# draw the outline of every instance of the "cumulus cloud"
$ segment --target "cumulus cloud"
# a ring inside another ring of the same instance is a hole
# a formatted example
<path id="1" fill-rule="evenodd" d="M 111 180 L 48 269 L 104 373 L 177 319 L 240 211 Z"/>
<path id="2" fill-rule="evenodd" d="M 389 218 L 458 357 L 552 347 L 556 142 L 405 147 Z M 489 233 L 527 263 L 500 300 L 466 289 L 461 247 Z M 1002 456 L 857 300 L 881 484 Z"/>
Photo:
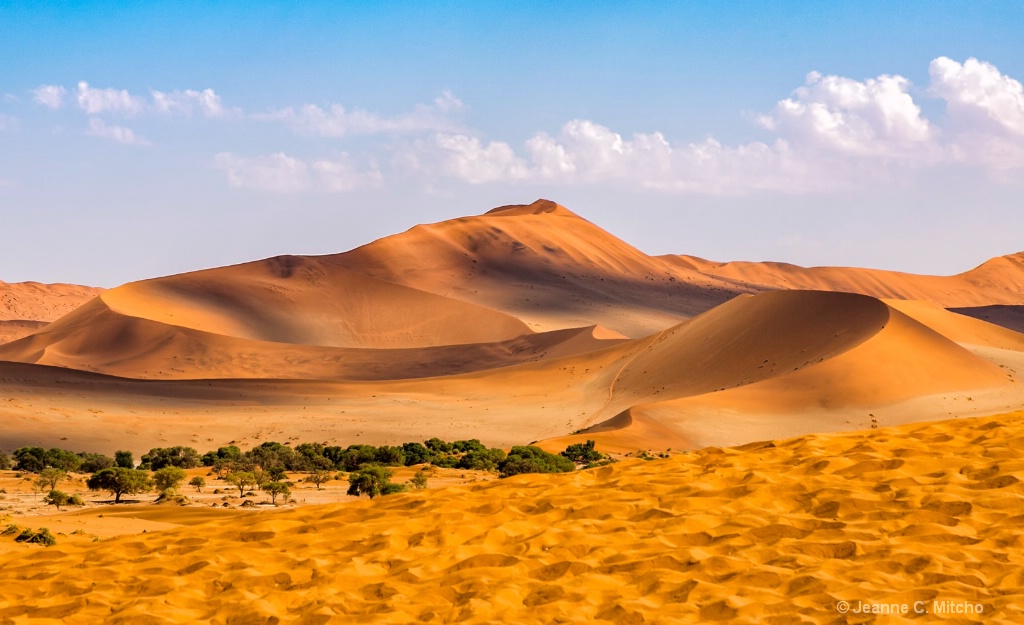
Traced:
<path id="1" fill-rule="evenodd" d="M 63 106 L 65 97 L 67 92 L 64 87 L 56 85 L 43 85 L 33 90 L 33 101 L 54 110 L 61 108 Z"/>
<path id="2" fill-rule="evenodd" d="M 463 103 L 447 90 L 430 105 L 417 105 L 412 112 L 392 117 L 385 116 L 359 109 L 350 110 L 339 104 L 334 104 L 325 109 L 309 103 L 296 108 L 289 107 L 268 114 L 256 115 L 257 119 L 283 122 L 298 131 L 325 137 L 340 137 L 351 134 L 410 133 L 456 129 L 456 124 L 450 119 L 451 115 L 463 109 Z"/>
<path id="3" fill-rule="evenodd" d="M 78 82 L 76 99 L 79 107 L 89 115 L 110 112 L 121 113 L 127 115 L 134 115 L 142 111 L 145 107 L 144 99 L 131 95 L 127 90 L 105 89 L 98 89 L 90 87 L 86 81 Z"/>
<path id="4" fill-rule="evenodd" d="M 93 136 L 109 139 L 121 143 L 131 145 L 149 145 L 148 141 L 136 135 L 134 131 L 128 128 L 116 125 L 109 125 L 102 120 L 94 117 L 90 119 L 86 133 Z"/>
<path id="5" fill-rule="evenodd" d="M 151 94 L 154 109 L 161 113 L 180 113 L 190 117 L 196 110 L 211 118 L 222 117 L 226 114 L 226 110 L 220 97 L 211 89 L 207 88 L 201 91 L 187 89 L 183 91 L 177 90 L 169 93 L 153 90 Z"/>
<path id="6" fill-rule="evenodd" d="M 280 152 L 265 156 L 246 157 L 226 152 L 215 155 L 214 166 L 226 172 L 229 185 L 235 188 L 287 193 L 305 191 L 313 189 L 334 192 L 349 191 L 359 187 L 376 186 L 381 182 L 381 173 L 375 167 L 365 171 L 358 171 L 347 154 L 342 154 L 334 159 L 325 159 L 309 162 Z"/>
<path id="7" fill-rule="evenodd" d="M 523 181 L 549 181 L 569 184 L 612 185 L 675 192 L 734 194 L 765 190 L 787 193 L 831 191 L 893 181 L 916 171 L 953 164 L 982 168 L 1003 180 L 1008 170 L 1024 168 L 1024 89 L 1019 82 L 1000 73 L 993 65 L 970 59 L 962 64 L 942 56 L 931 63 L 931 86 L 917 90 L 905 77 L 887 74 L 861 80 L 815 72 L 769 112 L 756 117 L 757 125 L 772 134 L 772 139 L 726 146 L 712 137 L 696 142 L 673 142 L 659 132 L 624 135 L 591 120 L 571 120 L 555 133 L 537 132 L 518 150 L 503 141 L 484 142 L 473 134 L 437 132 L 430 141 L 416 142 L 414 152 L 399 159 L 409 168 L 430 174 L 451 176 L 472 184 Z M 926 118 L 914 94 L 943 99 L 947 105 L 947 119 L 935 121 Z"/>

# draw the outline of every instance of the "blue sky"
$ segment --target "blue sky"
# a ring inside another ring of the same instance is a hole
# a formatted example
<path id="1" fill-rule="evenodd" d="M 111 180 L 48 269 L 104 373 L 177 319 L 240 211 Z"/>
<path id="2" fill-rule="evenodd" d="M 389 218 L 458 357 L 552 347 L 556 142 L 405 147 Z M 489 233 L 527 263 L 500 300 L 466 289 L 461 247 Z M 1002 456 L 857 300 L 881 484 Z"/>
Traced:
<path id="1" fill-rule="evenodd" d="M 411 226 L 544 197 L 556 200 L 650 253 L 688 253 L 716 259 L 779 260 L 808 265 L 861 265 L 931 273 L 963 271 L 991 256 L 1024 250 L 1024 94 L 1019 81 L 1024 79 L 1024 5 L 1018 2 L 797 3 L 482 3 L 188 3 L 0 3 L 0 281 L 63 281 L 110 286 L 137 279 L 288 253 L 335 253 Z"/>

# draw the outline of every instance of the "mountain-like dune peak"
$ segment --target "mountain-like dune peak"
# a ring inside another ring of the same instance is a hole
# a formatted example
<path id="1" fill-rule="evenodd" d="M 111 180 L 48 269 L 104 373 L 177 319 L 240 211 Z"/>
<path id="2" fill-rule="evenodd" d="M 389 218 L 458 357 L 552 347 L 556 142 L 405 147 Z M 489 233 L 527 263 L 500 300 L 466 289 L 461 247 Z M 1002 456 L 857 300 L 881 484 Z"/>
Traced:
<path id="1" fill-rule="evenodd" d="M 536 329 L 560 329 L 598 324 L 634 338 L 668 327 L 730 299 L 742 289 L 728 288 L 719 280 L 684 270 L 648 255 L 552 201 L 540 200 L 531 204 L 499 207 L 482 215 L 417 226 L 410 230 L 322 260 L 381 279 L 500 310 L 522 319 Z"/>

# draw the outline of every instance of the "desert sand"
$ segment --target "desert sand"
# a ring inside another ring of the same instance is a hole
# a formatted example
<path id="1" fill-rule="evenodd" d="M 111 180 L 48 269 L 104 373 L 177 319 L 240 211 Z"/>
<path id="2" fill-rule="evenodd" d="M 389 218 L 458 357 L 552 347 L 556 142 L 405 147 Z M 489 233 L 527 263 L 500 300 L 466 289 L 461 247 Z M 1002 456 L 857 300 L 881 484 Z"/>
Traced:
<path id="1" fill-rule="evenodd" d="M 634 460 L 566 475 L 530 475 L 358 502 L 259 513 L 162 531 L 45 548 L 30 546 L 0 556 L 0 618 L 7 622 L 207 623 L 600 622 L 868 623 L 901 621 L 903 617 L 838 612 L 840 602 L 892 605 L 924 610 L 921 621 L 1017 623 L 1021 606 L 1020 511 L 1024 412 L 995 417 L 951 420 L 854 433 L 811 435 L 732 448 L 709 448 L 652 461 Z M 941 613 L 966 603 L 981 616 Z"/>
<path id="2" fill-rule="evenodd" d="M 27 336 L 99 295 L 104 289 L 68 284 L 44 284 L 35 282 L 9 283 L 0 281 L 0 344 Z"/>

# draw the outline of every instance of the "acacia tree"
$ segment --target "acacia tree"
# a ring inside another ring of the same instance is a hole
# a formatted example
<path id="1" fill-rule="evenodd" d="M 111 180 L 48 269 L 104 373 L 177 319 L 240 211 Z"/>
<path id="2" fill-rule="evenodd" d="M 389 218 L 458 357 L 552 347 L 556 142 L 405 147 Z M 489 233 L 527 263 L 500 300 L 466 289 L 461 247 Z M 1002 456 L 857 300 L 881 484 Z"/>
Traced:
<path id="1" fill-rule="evenodd" d="M 197 492 L 201 492 L 202 487 L 206 486 L 206 480 L 202 477 L 198 476 L 192 478 L 189 483 L 189 485 L 195 487 Z"/>
<path id="2" fill-rule="evenodd" d="M 87 485 L 90 490 L 106 490 L 115 496 L 115 504 L 120 502 L 121 495 L 126 494 L 132 495 L 147 491 L 152 487 L 153 483 L 146 471 L 118 467 L 114 467 L 97 472 L 87 480 Z"/>
<path id="3" fill-rule="evenodd" d="M 51 491 L 55 490 L 58 483 L 62 481 L 67 477 L 67 473 L 63 470 L 51 467 L 43 469 L 40 473 L 36 483 L 40 491 Z"/>
<path id="4" fill-rule="evenodd" d="M 166 466 L 154 472 L 153 479 L 157 490 L 163 493 L 169 493 L 175 491 L 187 475 L 184 470 L 174 466 Z"/>
<path id="5" fill-rule="evenodd" d="M 44 500 L 45 503 L 49 505 L 54 505 L 59 512 L 61 506 L 68 505 L 71 500 L 71 496 L 61 491 L 55 490 L 51 490 Z"/>
<path id="6" fill-rule="evenodd" d="M 370 466 L 350 474 L 349 479 L 350 486 L 346 494 L 357 496 L 366 495 L 372 499 L 377 496 L 391 494 L 405 490 L 405 485 L 391 483 L 390 479 L 393 475 L 391 471 L 381 466 Z"/>
<path id="7" fill-rule="evenodd" d="M 304 481 L 315 484 L 318 491 L 321 490 L 321 484 L 331 479 L 331 471 L 324 469 L 313 469 L 309 474 Z"/>
<path id="8" fill-rule="evenodd" d="M 254 487 L 257 483 L 256 477 L 250 472 L 235 472 L 227 474 L 224 478 L 225 481 L 239 489 L 240 497 L 244 495 L 245 489 Z"/>
<path id="9" fill-rule="evenodd" d="M 276 505 L 276 499 L 279 495 L 284 497 L 284 502 L 286 502 L 291 493 L 290 488 L 287 483 L 280 481 L 268 482 L 263 486 L 262 490 L 270 496 L 272 504 Z"/>

